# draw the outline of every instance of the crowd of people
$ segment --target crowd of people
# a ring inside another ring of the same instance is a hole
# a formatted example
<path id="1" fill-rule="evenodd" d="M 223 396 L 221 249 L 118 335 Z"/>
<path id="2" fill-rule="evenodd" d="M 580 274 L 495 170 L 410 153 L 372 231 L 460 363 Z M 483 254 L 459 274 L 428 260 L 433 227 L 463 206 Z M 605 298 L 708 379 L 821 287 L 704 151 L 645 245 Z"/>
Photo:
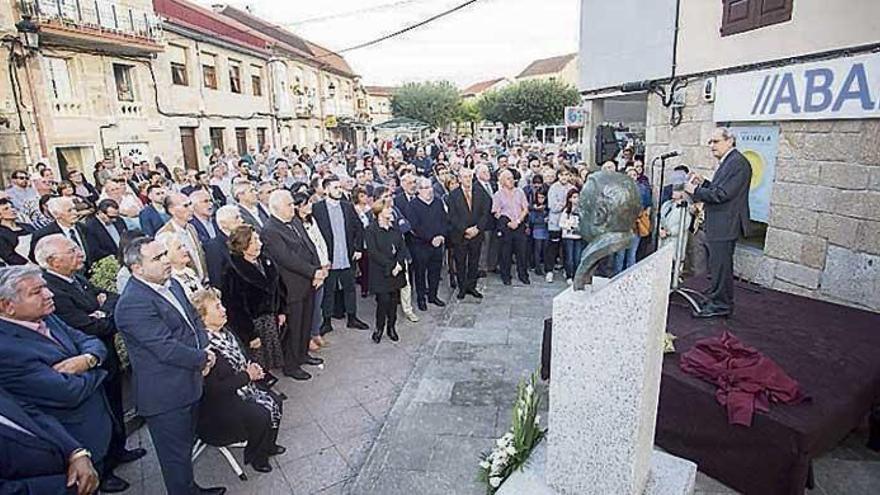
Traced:
<path id="1" fill-rule="evenodd" d="M 420 144 L 409 139 L 375 140 L 357 149 L 347 143 L 323 143 L 310 149 L 265 147 L 242 155 L 214 150 L 209 171 L 191 171 L 136 157 L 98 162 L 91 183 L 76 169 L 59 183 L 47 162 L 11 174 L 11 183 L 0 199 L 0 307 L 0 434 L 7 427 L 30 456 L 3 449 L 3 484 L 35 493 L 62 493 L 71 485 L 80 493 L 125 491 L 129 484 L 114 474 L 115 467 L 146 455 L 143 449 L 126 449 L 122 391 L 125 375 L 119 353 L 124 348 L 131 370 L 131 388 L 138 414 L 146 420 L 169 494 L 223 493 L 223 487 L 199 488 L 194 481 L 191 451 L 196 437 L 213 446 L 247 440 L 244 459 L 255 471 L 270 472 L 269 458 L 286 450 L 276 443 L 286 397 L 272 388 L 279 379 L 310 380 L 309 367 L 323 364 L 319 351 L 330 342 L 336 319 L 378 344 L 403 338 L 397 327 L 398 312 L 413 323 L 430 306 L 445 307 L 441 289 L 444 277 L 457 299 L 484 297 L 478 288 L 479 278 L 498 275 L 504 285 L 531 284 L 533 273 L 541 283 L 553 283 L 556 276 L 571 284 L 584 247 L 579 228 L 579 191 L 585 177 L 601 168 L 580 161 L 578 155 L 530 141 L 485 140 L 439 134 Z M 629 175 L 638 186 L 643 206 L 629 247 L 603 261 L 599 273 L 609 276 L 627 268 L 650 251 L 652 192 L 642 158 L 627 147 L 618 159 L 600 167 Z M 661 239 L 677 236 L 678 215 L 692 211 L 669 206 L 682 200 L 679 187 L 688 180 L 686 168 L 673 173 L 676 194 L 664 190 Z M 358 297 L 376 297 L 375 318 L 368 324 L 358 312 Z M 116 275 L 112 287 L 98 287 L 93 277 L 108 264 Z"/>

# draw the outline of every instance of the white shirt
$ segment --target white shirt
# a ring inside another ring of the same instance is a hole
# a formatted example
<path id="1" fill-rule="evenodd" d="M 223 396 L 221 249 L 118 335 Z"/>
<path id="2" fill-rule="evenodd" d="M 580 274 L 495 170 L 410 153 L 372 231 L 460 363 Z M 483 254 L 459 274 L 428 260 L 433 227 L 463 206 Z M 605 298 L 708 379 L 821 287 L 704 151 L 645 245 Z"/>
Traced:
<path id="1" fill-rule="evenodd" d="M 187 315 L 181 303 L 170 290 L 170 280 L 163 285 L 161 285 L 149 282 L 135 275 L 133 276 L 155 291 L 170 303 L 179 313 L 190 326 L 193 330 L 195 327 Z"/>
<path id="2" fill-rule="evenodd" d="M 315 246 L 318 254 L 320 266 L 330 265 L 328 250 L 326 243 L 314 219 L 311 223 L 303 222 L 304 229 Z"/>

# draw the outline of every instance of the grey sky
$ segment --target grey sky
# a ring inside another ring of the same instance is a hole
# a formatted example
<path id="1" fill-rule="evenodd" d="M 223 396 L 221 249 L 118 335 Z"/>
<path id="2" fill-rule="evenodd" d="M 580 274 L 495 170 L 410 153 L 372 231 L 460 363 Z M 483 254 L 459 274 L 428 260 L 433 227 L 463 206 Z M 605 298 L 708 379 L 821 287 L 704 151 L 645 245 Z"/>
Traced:
<path id="1" fill-rule="evenodd" d="M 502 76 L 513 77 L 533 60 L 577 51 L 579 0 L 481 0 L 476 3 L 427 25 L 376 45 L 343 54 L 367 85 L 394 85 L 410 81 L 448 79 L 463 87 L 475 82 Z M 374 39 L 425 19 L 459 4 L 465 0 L 300 0 L 291 2 L 280 0 L 228 0 L 229 4 L 240 7 L 250 4 L 257 15 L 281 25 L 306 38 L 330 49 L 339 50 Z M 362 11 L 355 15 L 298 24 L 300 20 L 353 12 Z M 367 12 L 363 10 L 389 4 L 394 6 Z M 208 6 L 217 0 L 198 0 Z"/>

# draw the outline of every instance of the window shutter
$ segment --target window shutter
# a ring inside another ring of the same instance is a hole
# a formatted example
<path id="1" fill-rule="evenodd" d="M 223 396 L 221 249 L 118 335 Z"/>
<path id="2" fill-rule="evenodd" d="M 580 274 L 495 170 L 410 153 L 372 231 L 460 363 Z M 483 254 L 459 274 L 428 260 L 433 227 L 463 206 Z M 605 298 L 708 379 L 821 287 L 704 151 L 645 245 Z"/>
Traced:
<path id="1" fill-rule="evenodd" d="M 792 13 L 792 8 L 793 0 L 758 0 L 759 7 L 757 11 L 756 27 L 766 26 L 787 21 L 791 19 Z"/>
<path id="2" fill-rule="evenodd" d="M 71 100 L 73 96 L 69 73 L 68 61 L 64 58 L 48 57 L 43 57 L 47 64 L 47 73 L 50 85 L 52 89 L 54 98 L 64 101 Z"/>
<path id="3" fill-rule="evenodd" d="M 216 62 L 215 59 L 215 55 L 206 52 L 202 52 L 200 57 L 202 66 L 206 66 L 215 67 Z"/>
<path id="4" fill-rule="evenodd" d="M 186 50 L 184 47 L 168 44 L 168 53 L 170 62 L 182 65 L 186 65 Z"/>
<path id="5" fill-rule="evenodd" d="M 792 18 L 793 0 L 722 0 L 722 18 L 721 35 L 726 36 L 744 32 L 766 26 L 788 21 Z"/>
<path id="6" fill-rule="evenodd" d="M 723 5 L 721 35 L 725 36 L 746 31 L 754 28 L 754 7 L 756 7 L 759 0 L 722 0 Z"/>

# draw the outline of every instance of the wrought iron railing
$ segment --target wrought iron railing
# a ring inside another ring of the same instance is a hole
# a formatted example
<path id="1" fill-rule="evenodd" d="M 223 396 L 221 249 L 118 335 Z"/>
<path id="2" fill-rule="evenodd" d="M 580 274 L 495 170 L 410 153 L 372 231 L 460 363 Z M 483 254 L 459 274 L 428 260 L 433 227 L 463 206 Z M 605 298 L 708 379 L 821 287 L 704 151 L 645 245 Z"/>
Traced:
<path id="1" fill-rule="evenodd" d="M 69 26 L 77 26 L 104 31 L 117 34 L 142 37 L 157 42 L 161 41 L 163 34 L 160 18 L 151 11 L 132 8 L 115 1 L 103 0 L 20 0 L 22 14 L 30 15 L 36 22 L 57 22 Z"/>

